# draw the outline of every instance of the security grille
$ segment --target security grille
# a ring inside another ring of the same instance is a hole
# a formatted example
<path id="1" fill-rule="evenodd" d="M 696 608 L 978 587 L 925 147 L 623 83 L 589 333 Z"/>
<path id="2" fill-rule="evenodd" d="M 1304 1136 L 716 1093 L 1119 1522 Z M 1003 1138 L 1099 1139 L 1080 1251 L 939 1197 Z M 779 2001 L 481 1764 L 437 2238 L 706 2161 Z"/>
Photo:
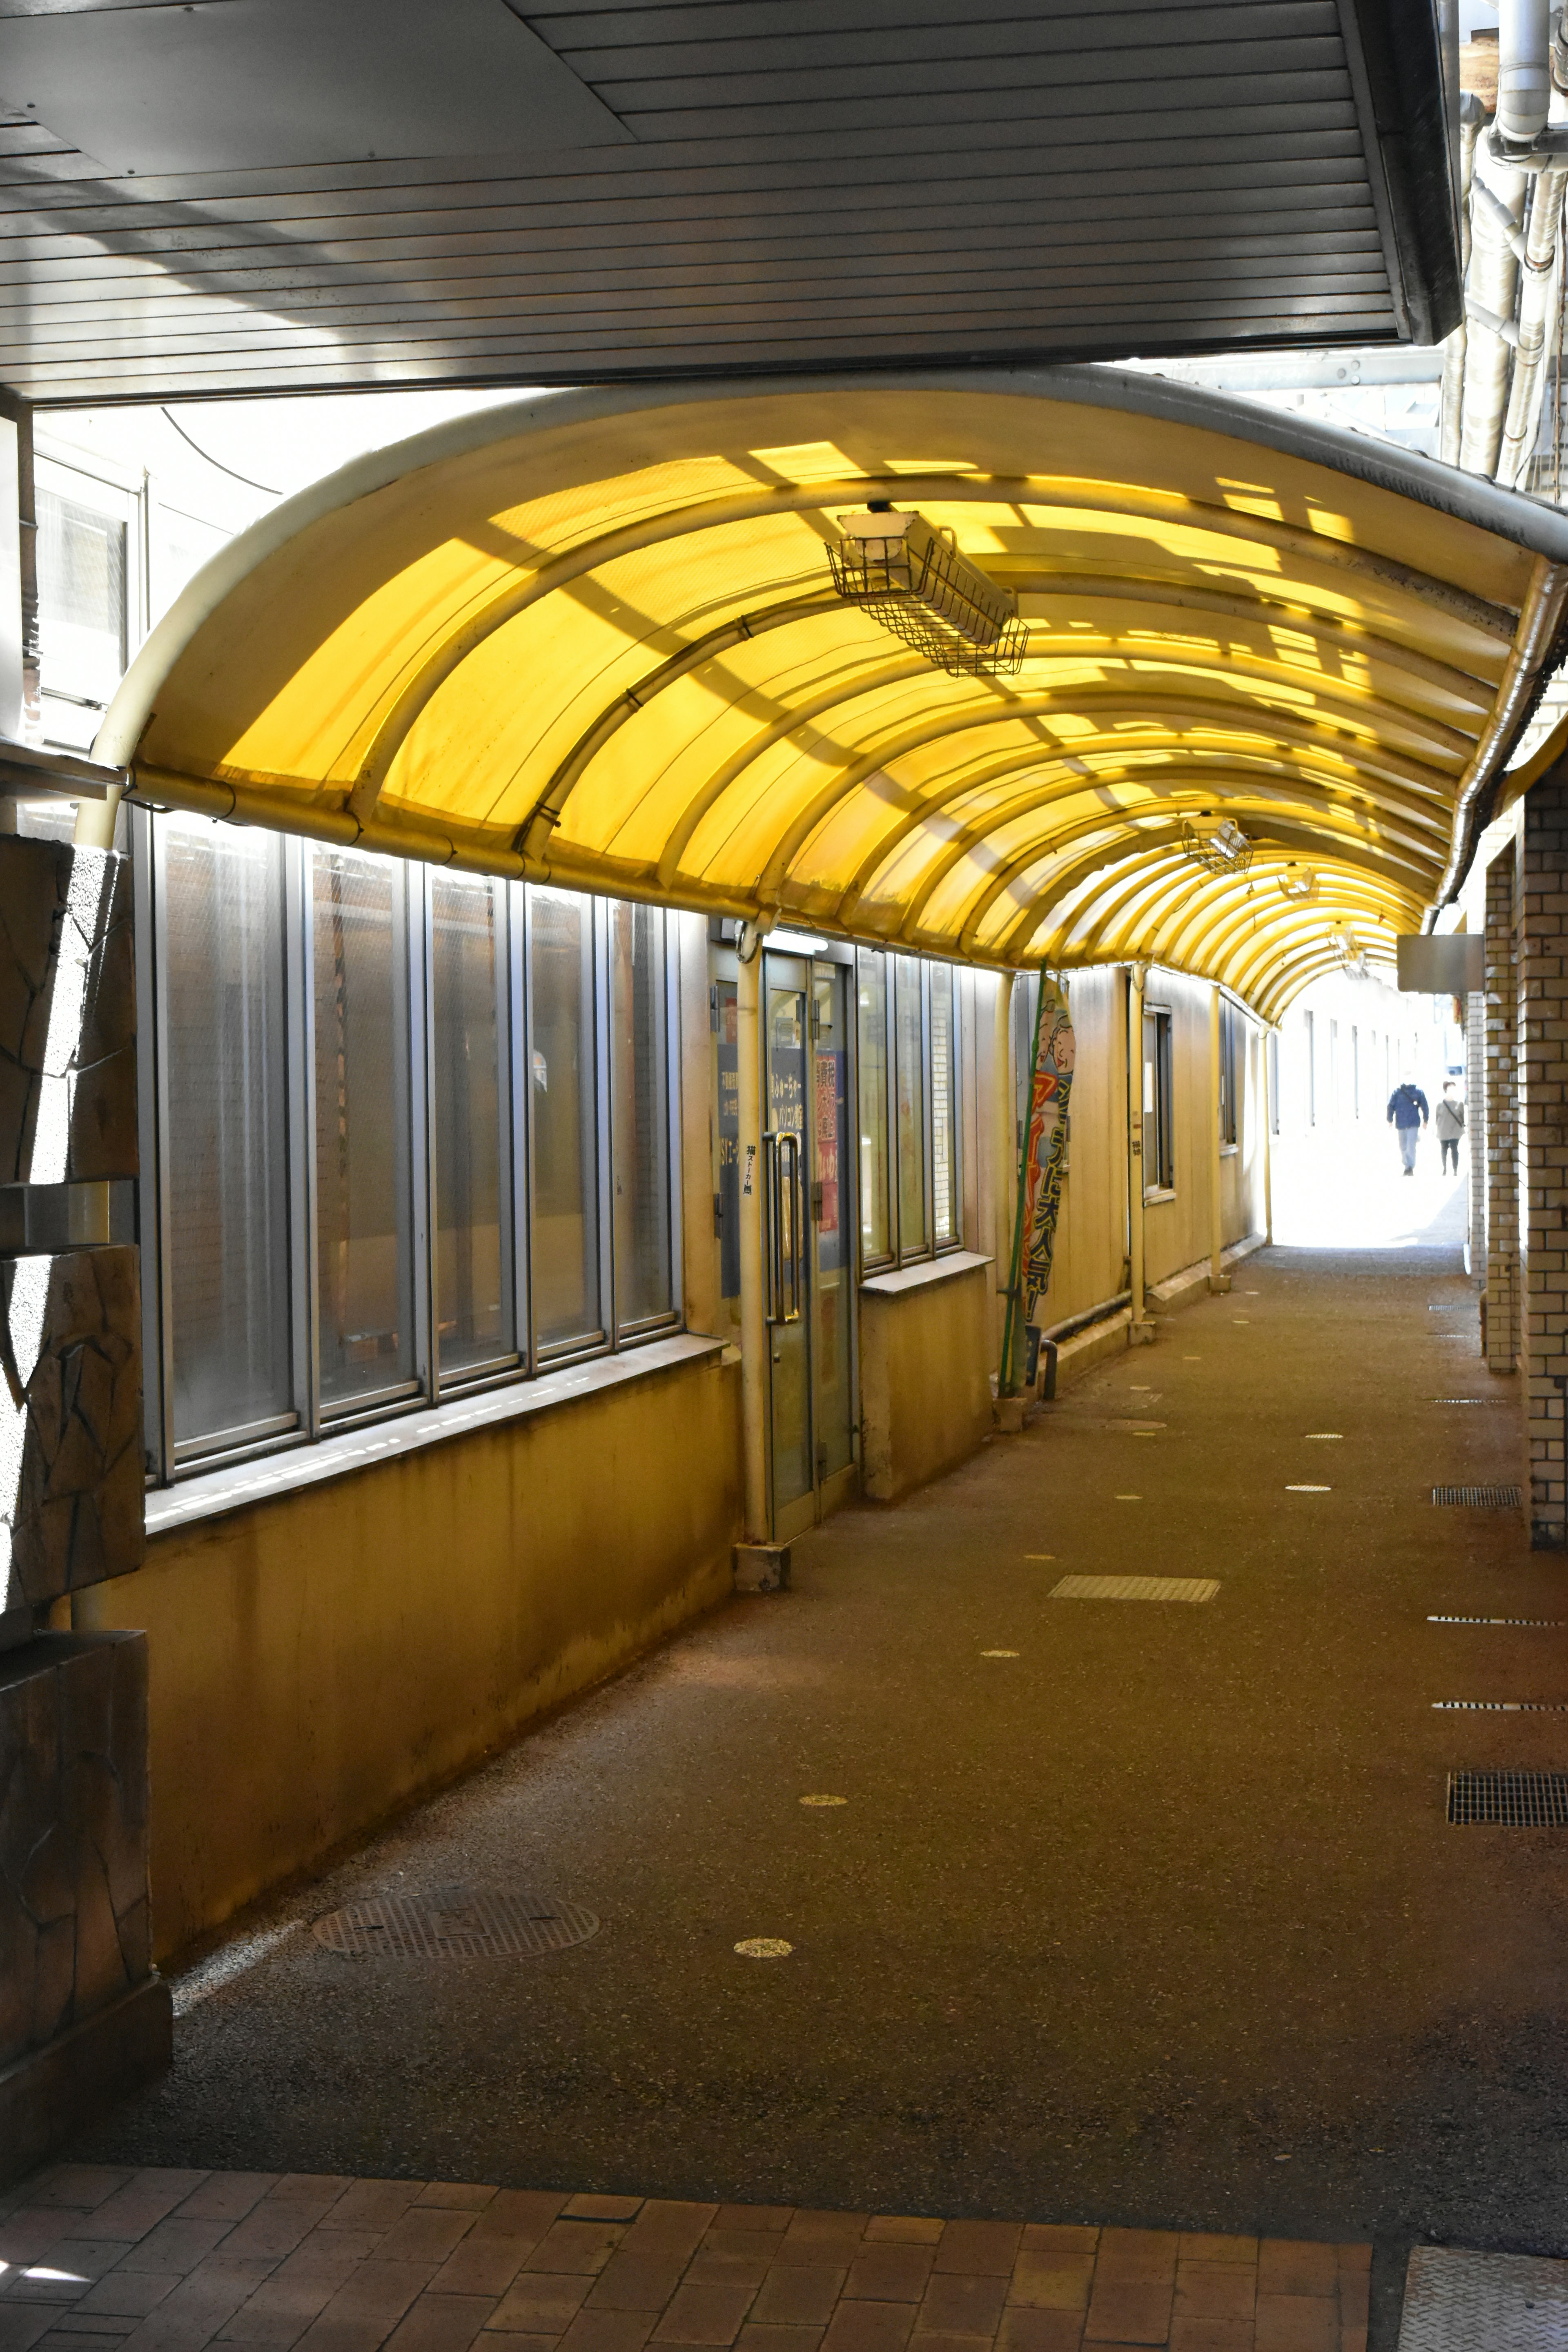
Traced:
<path id="1" fill-rule="evenodd" d="M 1455 1506 L 1495 1509 L 1518 1509 L 1521 1505 L 1521 1488 L 1516 1486 L 1436 1486 L 1431 1490 L 1434 1506 Z"/>
<path id="2" fill-rule="evenodd" d="M 1451 1615 L 1428 1615 L 1426 1622 L 1434 1623 L 1542 1628 L 1560 1627 L 1568 1621 L 1541 1620 Z"/>
<path id="3" fill-rule="evenodd" d="M 427 1895 L 393 1894 L 346 1906 L 313 1922 L 312 1933 L 325 1948 L 351 1959 L 382 1956 L 441 1959 L 503 1956 L 531 1957 L 586 1941 L 601 1924 L 594 1914 L 572 1903 L 526 1894 L 499 1895 L 458 1886 L 434 1890 Z"/>
<path id="4" fill-rule="evenodd" d="M 1447 1781 L 1447 1821 L 1452 1825 L 1490 1825 L 1523 1828 L 1568 1827 L 1568 1773 L 1524 1770 L 1450 1772 Z"/>
<path id="5" fill-rule="evenodd" d="M 1568 1704 L 1554 1702 L 1492 1702 L 1470 1700 L 1448 1700 L 1431 1703 L 1435 1711 L 1531 1712 L 1568 1712 Z"/>

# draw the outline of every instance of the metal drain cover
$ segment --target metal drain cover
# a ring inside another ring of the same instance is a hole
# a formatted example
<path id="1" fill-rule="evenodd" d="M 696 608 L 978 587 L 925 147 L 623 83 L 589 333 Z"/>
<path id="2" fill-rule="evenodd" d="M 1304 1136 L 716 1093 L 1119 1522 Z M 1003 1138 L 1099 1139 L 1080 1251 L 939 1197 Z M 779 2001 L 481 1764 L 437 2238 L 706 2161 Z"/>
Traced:
<path id="1" fill-rule="evenodd" d="M 1212 1600 L 1219 1589 L 1218 1580 L 1128 1575 L 1117 1576 L 1074 1574 L 1064 1577 L 1053 1589 L 1050 1598 L 1200 1603 Z"/>
<path id="2" fill-rule="evenodd" d="M 1568 2262 L 1418 2246 L 1410 2255 L 1397 2352 L 1555 2352 L 1568 2342 Z"/>
<path id="3" fill-rule="evenodd" d="M 313 1935 L 327 1949 L 355 1959 L 381 1954 L 397 1958 L 455 1958 L 503 1956 L 530 1957 L 574 1946 L 595 1936 L 601 1923 L 595 1915 L 576 1904 L 527 1893 L 500 1894 L 457 1885 L 420 1894 L 393 1894 L 346 1906 L 311 1923 Z"/>
<path id="4" fill-rule="evenodd" d="M 1521 1507 L 1521 1488 L 1517 1486 L 1451 1486 L 1432 1488 L 1433 1505 L 1450 1506 L 1465 1506 L 1482 1508 L 1516 1509 Z"/>
<path id="5" fill-rule="evenodd" d="M 1525 1828 L 1568 1827 L 1568 1773 L 1534 1770 L 1468 1770 L 1447 1775 L 1447 1822 L 1455 1825 L 1491 1825 Z"/>

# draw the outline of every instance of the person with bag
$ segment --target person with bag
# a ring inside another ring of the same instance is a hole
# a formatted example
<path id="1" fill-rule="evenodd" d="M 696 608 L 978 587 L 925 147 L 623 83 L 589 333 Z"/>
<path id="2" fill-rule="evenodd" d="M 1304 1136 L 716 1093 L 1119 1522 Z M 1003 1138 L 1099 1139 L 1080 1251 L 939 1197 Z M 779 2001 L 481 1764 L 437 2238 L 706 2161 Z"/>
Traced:
<path id="1" fill-rule="evenodd" d="M 1458 1098 L 1454 1081 L 1445 1081 L 1443 1095 L 1437 1106 L 1433 1122 L 1441 1150 L 1443 1173 L 1448 1173 L 1452 1153 L 1452 1172 L 1458 1175 L 1459 1139 L 1465 1131 L 1466 1113 L 1463 1102 Z"/>

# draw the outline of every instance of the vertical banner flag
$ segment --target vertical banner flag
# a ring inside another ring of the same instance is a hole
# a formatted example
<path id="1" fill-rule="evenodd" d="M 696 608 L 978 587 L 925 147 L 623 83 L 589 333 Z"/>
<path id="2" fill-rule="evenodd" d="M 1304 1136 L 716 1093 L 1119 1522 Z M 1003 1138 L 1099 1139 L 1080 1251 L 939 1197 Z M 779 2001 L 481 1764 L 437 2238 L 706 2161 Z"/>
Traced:
<path id="1" fill-rule="evenodd" d="M 1066 999 L 1058 984 L 1042 973 L 1035 1036 L 1027 1123 L 1021 1161 L 1003 1363 L 1002 1392 L 1016 1394 L 1020 1386 L 1025 1331 L 1035 1325 L 1050 1280 L 1067 1149 L 1067 1116 L 1075 1060 L 1075 1040 Z"/>

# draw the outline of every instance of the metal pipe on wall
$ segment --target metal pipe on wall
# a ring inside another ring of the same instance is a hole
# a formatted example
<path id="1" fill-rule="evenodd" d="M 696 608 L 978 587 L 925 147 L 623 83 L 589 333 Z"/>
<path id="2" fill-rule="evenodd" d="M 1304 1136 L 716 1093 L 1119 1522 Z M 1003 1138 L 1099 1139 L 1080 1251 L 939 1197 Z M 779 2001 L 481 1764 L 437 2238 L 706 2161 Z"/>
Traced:
<path id="1" fill-rule="evenodd" d="M 767 1329 L 763 1292 L 762 1187 L 762 1092 L 760 995 L 762 933 L 748 924 L 742 931 L 738 961 L 737 1041 L 742 1379 L 745 1541 L 750 1544 L 766 1544 L 772 1532 L 766 1475 Z"/>
<path id="2" fill-rule="evenodd" d="M 1484 145 L 1477 152 L 1470 213 L 1471 251 L 1466 283 L 1467 320 L 1465 373 L 1458 461 L 1464 470 L 1490 477 L 1497 467 L 1508 396 L 1511 351 L 1505 327 L 1512 332 L 1527 174 L 1499 163 Z"/>
<path id="3" fill-rule="evenodd" d="M 1554 345 L 1562 295 L 1561 249 L 1564 189 L 1568 184 L 1568 169 L 1548 165 L 1536 177 L 1521 270 L 1517 349 L 1495 479 L 1506 487 L 1516 487 L 1537 444 L 1547 380 L 1549 358 Z"/>

